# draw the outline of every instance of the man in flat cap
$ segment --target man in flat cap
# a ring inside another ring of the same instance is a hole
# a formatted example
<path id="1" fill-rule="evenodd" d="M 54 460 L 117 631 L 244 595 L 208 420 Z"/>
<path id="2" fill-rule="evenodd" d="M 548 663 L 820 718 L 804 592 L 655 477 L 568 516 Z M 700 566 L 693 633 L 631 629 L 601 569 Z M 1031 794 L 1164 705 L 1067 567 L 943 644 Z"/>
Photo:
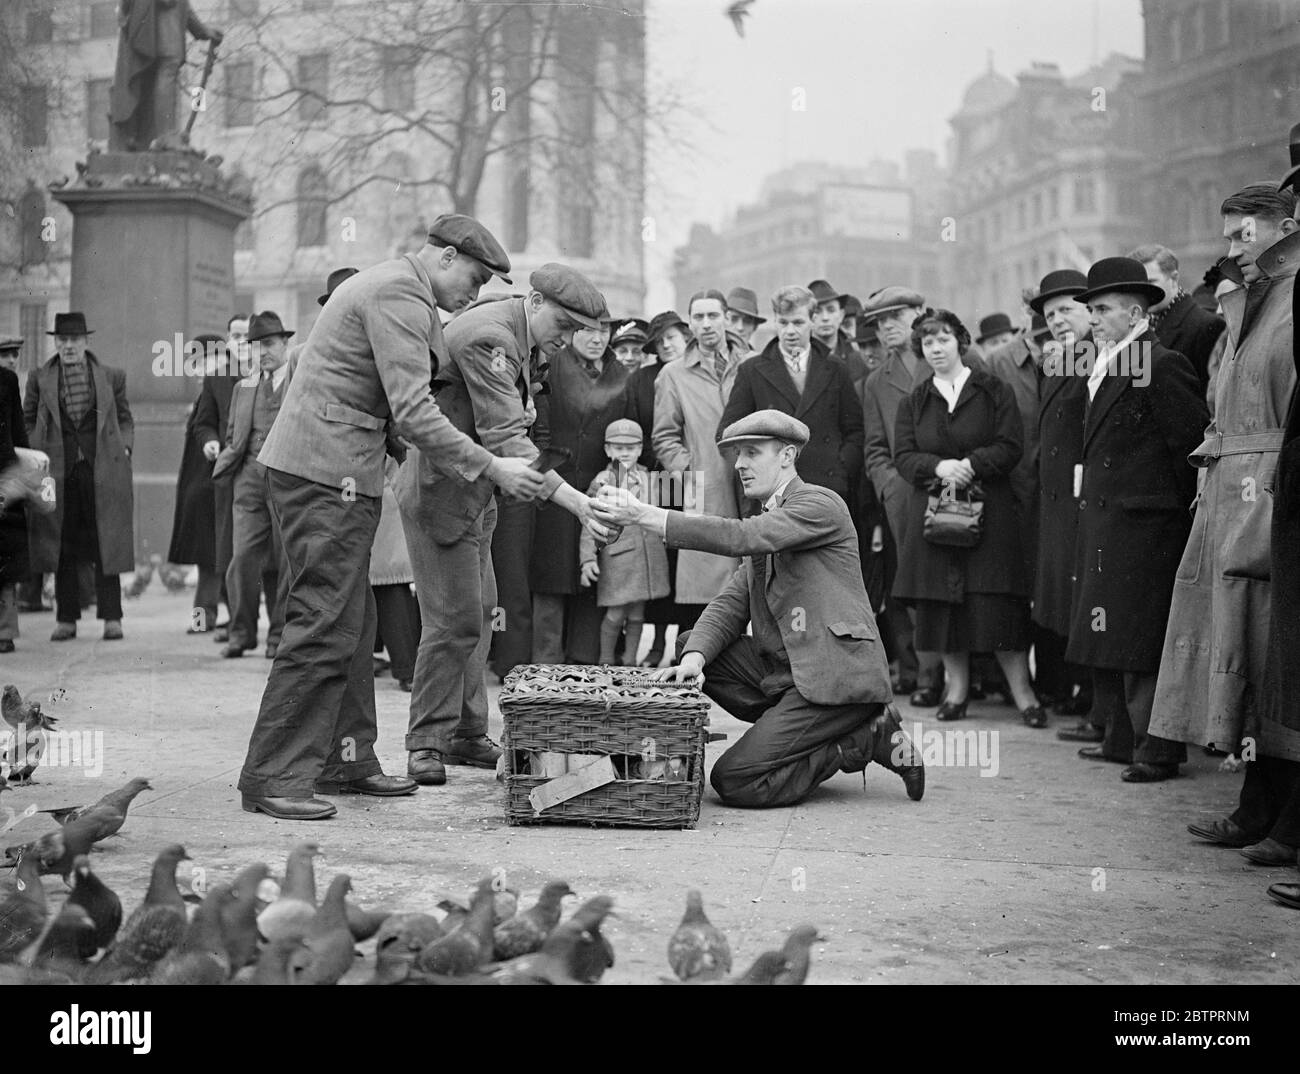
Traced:
<path id="1" fill-rule="evenodd" d="M 490 547 L 498 514 L 492 482 L 472 473 L 449 473 L 436 456 L 411 451 L 401 469 L 397 489 L 421 613 L 422 633 L 416 662 L 406 743 L 409 775 L 423 785 L 445 784 L 447 765 L 494 768 L 501 750 L 487 735 L 486 662 L 498 598 Z M 585 276 L 565 265 L 548 263 L 533 271 L 527 296 L 485 300 L 454 319 L 447 329 L 447 360 L 438 366 L 433 385 L 438 404 L 455 427 L 488 450 L 529 465 L 539 460 L 540 450 L 528 434 L 537 417 L 534 395 L 546 379 L 548 360 L 582 327 L 600 330 L 608 315 L 604 297 Z M 556 459 L 537 474 L 539 497 L 591 524 L 590 500 L 556 473 L 565 463 Z M 595 522 L 593 532 L 603 540 L 610 532 Z"/>
<path id="2" fill-rule="evenodd" d="M 16 374 L 20 363 L 21 353 L 24 342 L 23 338 L 0 338 L 0 368 L 8 369 Z"/>
<path id="3" fill-rule="evenodd" d="M 367 268 L 338 286 L 315 323 L 258 462 L 266 466 L 290 578 L 285 626 L 239 781 L 244 810 L 292 820 L 325 819 L 337 810 L 313 795 L 353 793 L 384 797 L 414 792 L 414 781 L 383 774 L 373 748 L 377 736 L 372 661 L 376 613 L 367 567 L 380 510 L 389 431 L 419 451 L 421 457 L 468 481 L 483 480 L 525 500 L 540 493 L 544 479 L 524 459 L 496 456 L 455 427 L 430 396 L 433 363 L 449 360 L 438 309 L 454 313 L 468 306 L 494 273 L 508 281 L 509 259 L 495 238 L 476 220 L 459 214 L 438 217 L 420 251 Z"/>
<path id="4" fill-rule="evenodd" d="M 678 639 L 678 664 L 658 674 L 679 682 L 703 677 L 703 691 L 736 718 L 754 724 L 714 765 L 710 781 L 725 805 L 754 808 L 796 805 L 836 772 L 861 772 L 873 760 L 902 776 L 909 797 L 918 801 L 924 793 L 924 769 L 893 708 L 888 668 L 863 585 L 854 526 L 843 499 L 823 487 L 802 482 L 795 471 L 796 458 L 811 434 L 803 421 L 775 410 L 762 410 L 728 426 L 720 443 L 737 449 L 735 467 L 746 497 L 762 505 L 762 513 L 743 519 L 688 515 L 642 503 L 622 489 L 602 488 L 594 510 L 596 517 L 613 526 L 638 525 L 662 536 L 671 547 L 699 549 L 744 559 L 741 566 L 701 615 L 692 630 Z"/>

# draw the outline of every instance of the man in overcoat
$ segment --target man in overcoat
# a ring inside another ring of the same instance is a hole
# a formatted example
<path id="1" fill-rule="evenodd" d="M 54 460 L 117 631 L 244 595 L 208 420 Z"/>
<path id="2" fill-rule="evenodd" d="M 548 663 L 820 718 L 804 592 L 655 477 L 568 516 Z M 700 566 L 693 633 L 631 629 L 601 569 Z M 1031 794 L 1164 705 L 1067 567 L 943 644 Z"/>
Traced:
<path id="1" fill-rule="evenodd" d="M 1143 263 L 1150 281 L 1160 287 L 1166 296 L 1148 311 L 1152 329 L 1163 346 L 1184 355 L 1190 361 L 1204 392 L 1210 379 L 1209 360 L 1224 329 L 1224 319 L 1205 309 L 1181 286 L 1177 256 L 1170 250 L 1160 244 L 1146 244 L 1131 251 L 1127 256 Z"/>

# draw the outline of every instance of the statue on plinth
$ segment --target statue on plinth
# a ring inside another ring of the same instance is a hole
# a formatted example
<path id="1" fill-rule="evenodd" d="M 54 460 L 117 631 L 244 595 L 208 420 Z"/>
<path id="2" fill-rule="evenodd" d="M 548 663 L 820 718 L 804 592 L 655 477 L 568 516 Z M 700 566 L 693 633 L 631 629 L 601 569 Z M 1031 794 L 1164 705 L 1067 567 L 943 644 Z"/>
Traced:
<path id="1" fill-rule="evenodd" d="M 223 33 L 204 24 L 192 11 L 189 0 L 120 0 L 118 18 L 120 29 L 116 69 L 112 88 L 110 116 L 111 121 L 110 150 L 134 152 L 146 151 L 158 141 L 160 148 L 176 148 L 186 143 L 186 135 L 177 129 L 177 108 L 180 72 L 185 57 L 187 34 L 212 43 L 212 50 L 223 40 Z M 210 73 L 214 52 L 210 52 L 204 78 Z"/>

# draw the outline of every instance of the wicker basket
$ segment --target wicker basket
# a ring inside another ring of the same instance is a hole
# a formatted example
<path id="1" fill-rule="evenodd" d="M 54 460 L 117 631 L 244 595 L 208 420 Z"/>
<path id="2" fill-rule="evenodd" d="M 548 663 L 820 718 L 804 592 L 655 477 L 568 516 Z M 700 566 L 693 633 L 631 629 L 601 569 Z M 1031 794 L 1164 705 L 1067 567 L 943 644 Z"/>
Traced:
<path id="1" fill-rule="evenodd" d="M 708 701 L 695 683 L 651 682 L 652 669 L 575 665 L 523 665 L 507 675 L 499 700 L 504 722 L 506 817 L 509 824 L 577 824 L 660 828 L 692 828 L 697 822 L 702 794 Z M 542 753 L 553 754 L 672 758 L 678 771 L 660 778 L 621 778 L 535 813 L 529 794 L 552 777 L 532 774 L 532 757 Z"/>

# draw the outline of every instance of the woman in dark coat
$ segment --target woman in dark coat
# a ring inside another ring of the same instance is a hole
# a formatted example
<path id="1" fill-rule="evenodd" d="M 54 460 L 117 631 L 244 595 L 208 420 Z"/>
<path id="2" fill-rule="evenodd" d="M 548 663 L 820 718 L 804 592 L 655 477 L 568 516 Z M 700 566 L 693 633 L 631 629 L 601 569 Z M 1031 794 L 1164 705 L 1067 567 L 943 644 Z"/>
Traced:
<path id="1" fill-rule="evenodd" d="M 956 720 L 965 716 L 969 694 L 969 652 L 995 652 L 1027 726 L 1045 727 L 1046 716 L 1030 686 L 1027 653 L 1030 642 L 1029 591 L 1018 507 L 1009 476 L 1023 453 L 1023 427 L 1012 389 L 992 374 L 968 367 L 963 359 L 971 345 L 969 333 L 955 315 L 945 310 L 926 310 L 913 326 L 912 348 L 935 372 L 902 403 L 897 414 L 895 466 L 911 487 L 908 508 L 914 521 L 908 527 L 916 537 L 901 549 L 894 597 L 916 607 L 916 649 L 942 653 L 947 683 L 946 696 L 936 715 L 939 720 Z M 964 491 L 978 484 L 984 504 L 983 533 L 971 549 L 935 544 L 921 537 L 929 495 L 947 484 Z"/>
<path id="2" fill-rule="evenodd" d="M 26 511 L 24 502 L 20 500 L 0 512 L 0 653 L 12 652 L 18 632 L 17 583 L 26 581 L 30 573 Z M 18 377 L 8 368 L 0 368 L 0 474 L 18 463 L 15 448 L 28 448 L 28 441 L 23 416 Z"/>
<path id="3" fill-rule="evenodd" d="M 643 433 L 643 449 L 639 461 L 652 475 L 664 472 L 654 452 L 652 443 L 655 383 L 661 371 L 669 362 L 679 359 L 684 355 L 690 336 L 689 326 L 674 310 L 657 314 L 650 323 L 648 338 L 641 349 L 654 359 L 631 374 L 626 384 L 623 416 L 637 422 Z M 668 596 L 647 602 L 645 606 L 645 622 L 653 626 L 653 636 L 650 649 L 641 666 L 656 667 L 663 661 L 668 626 L 680 623 L 675 596 L 671 588 Z M 670 588 L 675 583 L 678 550 L 668 546 L 667 551 Z M 681 505 L 662 501 L 659 505 L 673 510 Z"/>

